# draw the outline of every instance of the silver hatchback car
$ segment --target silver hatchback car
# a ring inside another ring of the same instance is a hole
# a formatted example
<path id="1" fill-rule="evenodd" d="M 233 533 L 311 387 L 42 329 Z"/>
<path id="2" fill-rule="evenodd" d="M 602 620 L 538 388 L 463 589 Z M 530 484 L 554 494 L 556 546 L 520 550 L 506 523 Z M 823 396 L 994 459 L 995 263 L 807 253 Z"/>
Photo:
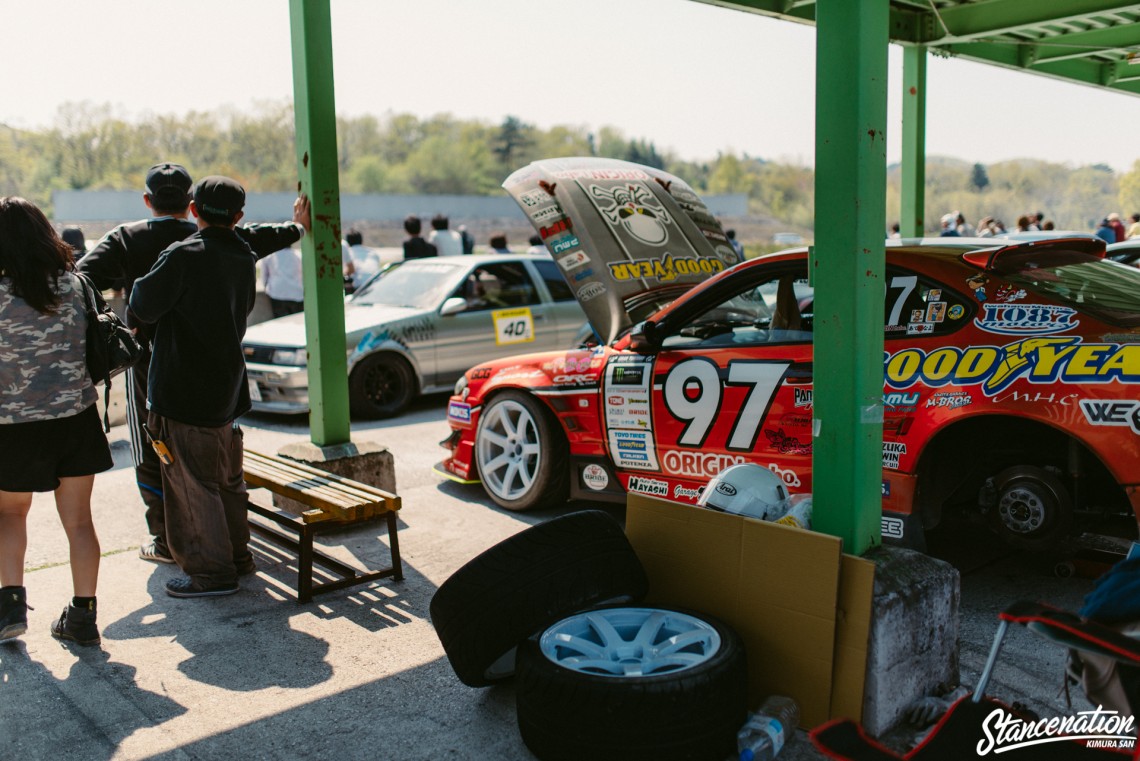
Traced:
<path id="1" fill-rule="evenodd" d="M 544 351 L 574 346 L 587 319 L 554 260 L 549 255 L 501 254 L 425 258 L 393 264 L 345 301 L 347 356 L 351 413 L 358 418 L 381 418 L 399 414 L 417 394 L 449 390 L 471 365 L 528 351 Z M 257 412 L 304 413 L 309 410 L 306 342 L 304 314 L 294 314 L 249 327 L 243 345 L 253 407 Z"/>

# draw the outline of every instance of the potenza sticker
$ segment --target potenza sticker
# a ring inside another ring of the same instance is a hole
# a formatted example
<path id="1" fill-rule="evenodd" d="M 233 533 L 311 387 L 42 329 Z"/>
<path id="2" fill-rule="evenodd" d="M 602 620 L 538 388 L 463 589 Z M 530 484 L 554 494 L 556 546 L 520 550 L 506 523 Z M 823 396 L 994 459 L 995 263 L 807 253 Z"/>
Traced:
<path id="1" fill-rule="evenodd" d="M 1140 401 L 1126 400 L 1122 401 L 1110 400 L 1097 400 L 1081 399 L 1079 405 L 1089 424 L 1095 426 L 1128 426 L 1135 434 L 1140 434 Z"/>
<path id="2" fill-rule="evenodd" d="M 979 328 L 988 332 L 1009 335 L 1042 335 L 1066 331 L 1079 325 L 1076 310 L 1068 307 L 1038 304 L 996 303 L 982 304 L 983 313 L 973 321 Z"/>

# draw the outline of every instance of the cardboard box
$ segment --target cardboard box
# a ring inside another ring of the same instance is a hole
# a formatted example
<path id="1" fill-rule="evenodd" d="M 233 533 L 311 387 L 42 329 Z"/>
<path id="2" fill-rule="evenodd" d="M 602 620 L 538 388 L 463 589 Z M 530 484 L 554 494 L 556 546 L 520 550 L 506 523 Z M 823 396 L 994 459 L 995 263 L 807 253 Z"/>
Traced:
<path id="1" fill-rule="evenodd" d="M 798 700 L 802 727 L 814 727 L 833 717 L 843 716 L 859 721 L 861 714 L 874 570 L 872 562 L 842 554 L 840 538 L 635 494 L 628 495 L 626 531 L 650 578 L 649 603 L 679 606 L 712 615 L 733 627 L 744 640 L 748 659 L 750 708 L 755 709 L 768 694 L 788 695 Z"/>

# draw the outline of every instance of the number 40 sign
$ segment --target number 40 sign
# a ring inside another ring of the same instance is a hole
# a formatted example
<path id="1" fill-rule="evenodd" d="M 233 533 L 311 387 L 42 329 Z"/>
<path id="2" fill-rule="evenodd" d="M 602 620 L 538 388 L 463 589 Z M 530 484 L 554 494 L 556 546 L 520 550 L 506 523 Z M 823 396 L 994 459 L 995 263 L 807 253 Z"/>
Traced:
<path id="1" fill-rule="evenodd" d="M 534 341 L 534 332 L 533 319 L 529 308 L 519 308 L 517 309 L 499 310 L 492 312 L 497 345 L 502 345 Z"/>

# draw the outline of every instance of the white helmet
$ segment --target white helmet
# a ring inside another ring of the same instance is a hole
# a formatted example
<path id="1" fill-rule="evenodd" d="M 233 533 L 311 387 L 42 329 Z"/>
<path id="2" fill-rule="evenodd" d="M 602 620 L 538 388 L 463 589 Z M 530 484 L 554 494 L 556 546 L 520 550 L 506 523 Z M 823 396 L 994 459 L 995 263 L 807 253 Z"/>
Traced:
<path id="1" fill-rule="evenodd" d="M 781 478 L 766 467 L 751 463 L 744 463 L 732 466 L 722 471 L 708 483 L 702 491 L 697 504 L 714 510 L 771 521 L 777 520 L 787 512 L 789 495 Z"/>

